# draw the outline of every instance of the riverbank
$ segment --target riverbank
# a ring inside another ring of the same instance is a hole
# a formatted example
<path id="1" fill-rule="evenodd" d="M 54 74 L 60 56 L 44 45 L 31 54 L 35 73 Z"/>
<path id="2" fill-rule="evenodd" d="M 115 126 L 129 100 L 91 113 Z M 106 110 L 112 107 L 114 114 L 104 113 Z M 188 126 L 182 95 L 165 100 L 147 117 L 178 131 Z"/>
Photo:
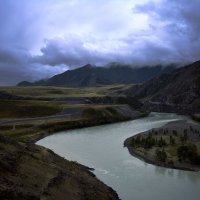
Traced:
<path id="1" fill-rule="evenodd" d="M 162 127 L 157 129 L 153 129 L 136 135 L 126 139 L 123 145 L 128 148 L 130 154 L 150 164 L 170 168 L 183 170 L 194 171 L 200 171 L 200 125 L 191 123 L 184 121 L 177 121 L 175 122 L 171 122 L 166 125 Z"/>
<path id="2" fill-rule="evenodd" d="M 16 199 L 25 200 L 44 199 L 53 200 L 57 199 L 62 200 L 66 199 L 73 200 L 79 199 L 118 200 L 119 198 L 115 191 L 97 179 L 90 171 L 91 169 L 77 163 L 71 162 L 57 155 L 50 150 L 34 144 L 35 142 L 44 137 L 62 130 L 76 129 L 79 128 L 123 121 L 134 119 L 145 116 L 145 114 L 134 110 L 127 106 L 103 106 L 99 107 L 93 107 L 83 110 L 80 118 L 38 121 L 16 124 L 13 129 L 13 124 L 5 124 L 0 126 L 0 166 L 1 170 L 0 185 L 0 199 Z"/>
<path id="3" fill-rule="evenodd" d="M 39 120 L 35 120 L 28 119 L 28 121 L 22 119 L 18 122 L 15 120 L 5 121 L 5 123 L 2 122 L 0 128 L 1 134 L 11 137 L 21 142 L 28 143 L 34 143 L 39 140 L 49 135 L 54 134 L 60 131 L 80 128 L 101 125 L 110 123 L 114 123 L 124 121 L 131 120 L 147 116 L 149 114 L 143 112 L 137 111 L 133 109 L 128 105 L 110 106 L 103 105 L 99 106 L 94 106 L 76 107 L 76 112 L 72 108 L 69 114 L 73 117 L 60 118 L 58 115 L 58 118 L 54 118 L 50 117 L 49 119 L 43 120 L 37 119 Z"/>

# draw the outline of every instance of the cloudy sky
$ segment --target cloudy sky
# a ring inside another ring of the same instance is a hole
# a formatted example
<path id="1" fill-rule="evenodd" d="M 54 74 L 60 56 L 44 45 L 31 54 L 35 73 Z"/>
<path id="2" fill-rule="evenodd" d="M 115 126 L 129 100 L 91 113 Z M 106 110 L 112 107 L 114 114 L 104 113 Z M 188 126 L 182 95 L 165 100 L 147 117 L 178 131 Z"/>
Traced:
<path id="1" fill-rule="evenodd" d="M 200 0 L 124 0 L 35 0 L 0 0 L 0 85 L 12 85 L 23 80 L 29 80 L 31 81 L 45 78 L 68 69 L 80 66 L 89 63 L 97 65 L 102 65 L 112 62 L 122 62 L 132 64 L 136 66 L 175 63 L 186 63 L 195 61 L 200 59 L 200 14 L 199 10 L 200 6 Z"/>

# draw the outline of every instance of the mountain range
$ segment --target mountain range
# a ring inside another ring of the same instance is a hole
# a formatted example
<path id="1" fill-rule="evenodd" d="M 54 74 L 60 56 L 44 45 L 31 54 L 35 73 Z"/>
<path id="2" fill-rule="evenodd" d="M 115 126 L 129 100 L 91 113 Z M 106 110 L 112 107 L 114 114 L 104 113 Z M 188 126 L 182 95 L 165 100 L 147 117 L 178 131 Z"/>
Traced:
<path id="1" fill-rule="evenodd" d="M 151 108 L 152 111 L 171 111 L 175 112 L 184 111 L 184 113 L 191 113 L 200 112 L 200 60 L 184 67 L 176 68 L 174 66 L 170 66 L 163 68 L 162 66 L 148 67 L 133 68 L 128 65 L 115 64 L 107 67 L 95 67 L 89 64 L 77 69 L 67 71 L 61 74 L 56 75 L 46 80 L 43 80 L 32 83 L 28 82 L 22 82 L 17 85 L 19 86 L 35 86 L 39 85 L 44 86 L 58 86 L 81 87 L 94 87 L 98 85 L 121 84 L 135 84 L 117 92 L 118 94 L 132 97 L 148 104 L 148 108 Z"/>
<path id="2" fill-rule="evenodd" d="M 164 73 L 170 72 L 176 68 L 172 65 L 165 67 L 160 66 L 162 65 L 151 67 L 147 66 L 134 68 L 129 65 L 121 64 L 115 64 L 117 63 L 104 67 L 96 67 L 89 64 L 79 68 L 71 70 L 66 71 L 63 73 L 54 76 L 46 80 L 42 80 L 31 83 L 31 82 L 24 81 L 19 83 L 18 86 L 53 86 L 76 87 L 93 87 L 99 85 L 122 84 L 134 84 L 143 83 L 152 78 L 160 75 Z"/>

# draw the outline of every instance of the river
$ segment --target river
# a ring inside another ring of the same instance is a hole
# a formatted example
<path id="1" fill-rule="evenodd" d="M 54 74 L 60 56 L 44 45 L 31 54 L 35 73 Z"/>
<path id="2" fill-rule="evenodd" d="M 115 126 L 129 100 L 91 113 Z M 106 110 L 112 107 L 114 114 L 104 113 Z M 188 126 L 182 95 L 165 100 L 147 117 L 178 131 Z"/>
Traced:
<path id="1" fill-rule="evenodd" d="M 181 116 L 175 114 L 153 113 L 148 116 L 148 117 L 136 120 L 125 122 L 80 129 L 60 132 L 45 138 L 37 142 L 37 144 L 47 147 L 66 159 L 76 161 L 87 166 L 95 168 L 94 174 L 102 181 L 116 190 L 119 196 L 123 200 L 199 200 L 200 194 L 200 173 L 170 169 L 154 166 L 138 159 L 130 155 L 127 149 L 122 146 L 125 139 L 131 136 L 144 131 L 161 126 L 171 121 L 183 119 L 187 119 L 187 117 Z"/>

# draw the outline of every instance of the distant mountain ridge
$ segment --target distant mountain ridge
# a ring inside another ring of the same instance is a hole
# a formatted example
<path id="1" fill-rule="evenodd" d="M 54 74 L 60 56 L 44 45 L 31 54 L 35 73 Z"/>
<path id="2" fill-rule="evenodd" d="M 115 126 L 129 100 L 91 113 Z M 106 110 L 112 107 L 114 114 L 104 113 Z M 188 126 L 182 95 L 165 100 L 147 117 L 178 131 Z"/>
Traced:
<path id="1" fill-rule="evenodd" d="M 176 67 L 172 66 L 173 65 L 164 68 L 161 66 L 148 67 L 148 66 L 143 67 L 133 68 L 131 66 L 123 64 L 118 64 L 110 64 L 109 67 L 96 67 L 89 64 L 82 67 L 67 71 L 63 73 L 54 76 L 46 80 L 37 81 L 33 83 L 25 81 L 19 83 L 18 86 L 57 86 L 80 87 L 91 87 L 99 85 L 120 84 L 134 84 L 143 83 L 148 80 L 154 77 L 164 73 L 172 71 Z"/>

